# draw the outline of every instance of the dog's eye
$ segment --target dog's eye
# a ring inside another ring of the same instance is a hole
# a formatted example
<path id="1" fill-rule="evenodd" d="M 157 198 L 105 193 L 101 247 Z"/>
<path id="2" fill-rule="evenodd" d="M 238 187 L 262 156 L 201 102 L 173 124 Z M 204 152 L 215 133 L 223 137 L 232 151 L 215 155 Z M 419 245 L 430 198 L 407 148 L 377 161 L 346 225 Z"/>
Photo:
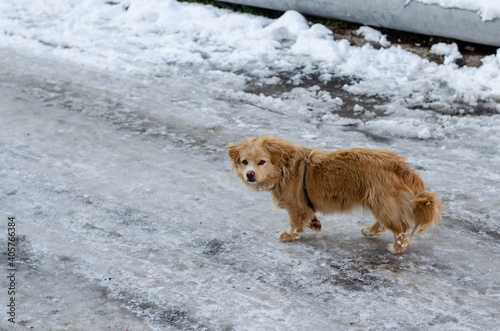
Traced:
<path id="1" fill-rule="evenodd" d="M 247 160 L 243 160 L 242 163 L 243 165 L 247 165 L 248 163 L 248 161 Z"/>
<path id="2" fill-rule="evenodd" d="M 258 164 L 259 165 L 264 165 L 266 161 L 265 160 L 261 160 Z"/>

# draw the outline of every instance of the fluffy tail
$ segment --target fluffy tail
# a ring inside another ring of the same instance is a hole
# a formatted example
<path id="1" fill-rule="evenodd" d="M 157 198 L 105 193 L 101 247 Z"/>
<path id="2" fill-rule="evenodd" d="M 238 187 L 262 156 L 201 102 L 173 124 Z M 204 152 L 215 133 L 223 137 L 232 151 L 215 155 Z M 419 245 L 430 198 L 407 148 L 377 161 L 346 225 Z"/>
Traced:
<path id="1" fill-rule="evenodd" d="M 414 214 L 415 226 L 411 234 L 410 241 L 411 242 L 415 233 L 419 234 L 439 223 L 441 219 L 441 213 L 444 207 L 441 201 L 436 199 L 436 194 L 431 193 L 423 191 L 416 195 L 412 202 L 415 203 Z"/>

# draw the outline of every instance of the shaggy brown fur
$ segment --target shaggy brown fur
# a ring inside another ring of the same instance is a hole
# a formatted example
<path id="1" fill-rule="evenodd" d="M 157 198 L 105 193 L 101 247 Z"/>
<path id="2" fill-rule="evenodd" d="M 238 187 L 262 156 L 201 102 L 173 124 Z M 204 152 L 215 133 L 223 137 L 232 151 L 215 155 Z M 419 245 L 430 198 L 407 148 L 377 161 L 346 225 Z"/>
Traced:
<path id="1" fill-rule="evenodd" d="M 422 232 L 436 224 L 441 218 L 442 202 L 436 199 L 436 195 L 425 191 L 423 180 L 406 161 L 404 157 L 391 152 L 359 148 L 331 152 L 294 145 L 286 140 L 269 136 L 261 137 L 249 137 L 244 141 L 229 146 L 227 151 L 237 175 L 245 184 L 254 189 L 272 191 L 272 201 L 275 205 L 288 211 L 290 228 L 279 234 L 280 239 L 287 241 L 297 240 L 306 226 L 316 231 L 321 231 L 321 224 L 315 214 L 317 210 L 323 213 L 344 212 L 356 206 L 362 206 L 370 209 L 376 219 L 376 223 L 362 229 L 363 236 L 378 236 L 387 229 L 394 233 L 394 243 L 388 245 L 388 250 L 394 254 L 401 254 L 411 242 L 414 234 Z M 406 238 L 408 230 L 412 230 L 410 239 Z"/>

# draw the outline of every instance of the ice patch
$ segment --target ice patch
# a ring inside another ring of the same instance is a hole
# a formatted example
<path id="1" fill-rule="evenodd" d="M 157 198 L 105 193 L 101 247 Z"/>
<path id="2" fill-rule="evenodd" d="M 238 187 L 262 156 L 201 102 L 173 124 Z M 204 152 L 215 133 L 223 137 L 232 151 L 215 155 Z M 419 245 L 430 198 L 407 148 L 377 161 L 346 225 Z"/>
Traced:
<path id="1" fill-rule="evenodd" d="M 401 137 L 410 138 L 416 138 L 424 140 L 431 138 L 432 136 L 431 132 L 428 127 L 428 124 L 416 119 L 409 119 L 405 120 L 401 119 L 380 119 L 376 121 L 370 121 L 365 123 L 364 127 L 369 130 L 377 134 Z"/>

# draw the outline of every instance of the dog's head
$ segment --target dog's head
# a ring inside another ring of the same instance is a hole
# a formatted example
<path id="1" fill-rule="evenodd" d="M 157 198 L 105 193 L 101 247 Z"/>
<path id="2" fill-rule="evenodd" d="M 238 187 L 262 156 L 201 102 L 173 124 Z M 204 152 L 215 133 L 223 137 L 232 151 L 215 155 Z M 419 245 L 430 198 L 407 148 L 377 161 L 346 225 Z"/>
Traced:
<path id="1" fill-rule="evenodd" d="M 280 164 L 286 151 L 286 147 L 289 143 L 285 140 L 279 138 L 268 136 L 260 137 L 248 137 L 243 141 L 227 147 L 227 151 L 230 158 L 232 167 L 240 179 L 251 188 L 268 190 L 272 188 L 276 182 L 281 177 Z"/>

